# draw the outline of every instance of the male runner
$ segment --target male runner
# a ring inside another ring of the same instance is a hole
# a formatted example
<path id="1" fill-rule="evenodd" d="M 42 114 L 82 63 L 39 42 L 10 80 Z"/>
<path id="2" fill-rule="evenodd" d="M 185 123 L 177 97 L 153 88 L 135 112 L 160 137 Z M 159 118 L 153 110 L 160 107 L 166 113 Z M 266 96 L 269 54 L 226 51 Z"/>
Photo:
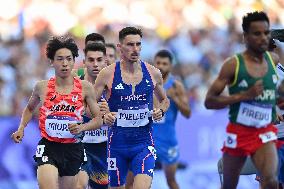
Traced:
<path id="1" fill-rule="evenodd" d="M 87 44 L 94 43 L 100 43 L 105 45 L 105 40 L 104 38 L 101 34 L 97 33 L 92 33 L 88 34 L 85 38 L 85 47 Z M 85 73 L 86 72 L 86 68 L 84 68 L 84 66 L 82 62 L 79 63 L 79 64 L 75 66 L 78 69 L 74 69 L 72 72 L 72 73 L 73 76 L 77 76 L 77 74 L 81 75 Z"/>
<path id="2" fill-rule="evenodd" d="M 39 126 L 42 138 L 39 142 L 34 158 L 37 163 L 37 177 L 40 189 L 71 189 L 75 188 L 77 181 L 77 175 L 84 159 L 84 152 L 80 137 L 80 133 L 89 130 L 98 129 L 102 124 L 102 118 L 95 98 L 93 86 L 88 81 L 82 81 L 78 78 L 72 76 L 71 71 L 74 65 L 75 59 L 78 55 L 78 48 L 73 39 L 66 37 L 53 37 L 48 41 L 46 49 L 46 54 L 55 70 L 55 76 L 47 80 L 39 81 L 35 87 L 28 103 L 23 112 L 20 124 L 18 130 L 12 134 L 13 140 L 17 143 L 21 142 L 24 134 L 24 129 L 32 117 L 33 112 L 39 103 L 41 104 L 39 112 Z M 82 115 L 88 105 L 92 118 L 89 122 L 82 124 L 83 120 Z"/>
<path id="3" fill-rule="evenodd" d="M 154 60 L 155 67 L 159 69 L 162 74 L 163 79 L 164 87 L 167 93 L 167 96 L 170 100 L 170 105 L 168 110 L 162 120 L 153 124 L 153 137 L 155 142 L 155 146 L 157 154 L 157 161 L 161 162 L 164 170 L 168 185 L 170 189 L 179 189 L 175 176 L 178 164 L 179 151 L 178 144 L 176 136 L 175 127 L 175 123 L 177 116 L 179 110 L 182 114 L 182 115 L 188 118 L 190 117 L 190 111 L 188 99 L 184 87 L 181 82 L 175 79 L 173 75 L 171 75 L 173 57 L 171 53 L 167 50 L 161 50 L 156 53 Z M 127 177 L 126 189 L 132 189 L 133 181 L 133 174 L 129 173 Z M 155 107 L 157 105 L 156 100 L 154 100 Z"/>
<path id="4" fill-rule="evenodd" d="M 107 166 L 107 132 L 108 128 L 106 126 L 102 126 L 101 128 L 96 130 L 90 131 L 86 131 L 83 141 L 86 152 L 87 158 L 87 163 L 83 165 L 81 170 L 79 174 L 77 189 L 85 189 L 89 182 L 89 187 L 93 189 L 107 189 L 108 185 Z M 85 55 L 84 64 L 86 71 L 83 75 L 79 75 L 81 79 L 86 80 L 93 84 L 95 83 L 96 78 L 98 74 L 106 65 L 105 57 L 106 55 L 106 49 L 104 45 L 100 43 L 90 43 L 86 45 L 84 51 Z M 100 106 L 101 113 L 104 114 L 108 111 L 108 107 L 107 103 L 105 99 L 101 99 Z M 84 116 L 86 122 L 90 119 L 89 116 Z"/>
<path id="5" fill-rule="evenodd" d="M 223 153 L 224 180 L 223 189 L 233 189 L 237 187 L 240 172 L 248 155 L 251 156 L 254 164 L 261 175 L 261 184 L 263 188 L 273 189 L 277 189 L 277 181 L 276 177 L 277 167 L 277 154 L 276 147 L 274 142 L 277 138 L 276 134 L 277 130 L 272 123 L 276 119 L 275 103 L 276 99 L 275 94 L 277 79 L 275 68 L 275 63 L 279 62 L 279 57 L 274 53 L 268 53 L 268 49 L 270 37 L 269 24 L 269 20 L 267 16 L 264 12 L 253 12 L 244 16 L 242 25 L 246 47 L 245 51 L 237 55 L 226 60 L 217 78 L 209 89 L 205 101 L 205 106 L 209 109 L 222 109 L 229 105 L 229 117 L 230 121 L 227 127 L 227 138 L 222 149 Z M 222 93 L 227 84 L 229 91 L 229 96 L 222 95 Z M 279 63 L 277 67 L 282 67 Z"/>
<path id="6" fill-rule="evenodd" d="M 152 116 L 154 120 L 161 120 L 164 113 L 168 108 L 169 102 L 164 91 L 162 77 L 160 71 L 154 67 L 140 60 L 141 42 L 142 34 L 141 30 L 134 27 L 125 27 L 119 33 L 119 42 L 118 46 L 121 56 L 121 60 L 107 67 L 100 72 L 95 83 L 97 99 L 99 99 L 103 91 L 106 90 L 110 111 L 104 115 L 104 120 L 106 124 L 114 126 L 109 129 L 108 138 L 108 166 L 109 184 L 110 188 L 124 188 L 127 173 L 128 169 L 134 173 L 134 189 L 146 189 L 150 188 L 152 180 L 156 154 L 155 153 L 154 142 L 152 136 Z M 161 104 L 155 109 L 153 109 L 153 92 Z"/>
<path id="7" fill-rule="evenodd" d="M 177 80 L 171 75 L 172 63 L 173 58 L 171 53 L 166 50 L 161 50 L 155 55 L 154 62 L 155 66 L 159 69 L 163 76 L 164 88 L 166 90 L 168 98 L 170 99 L 170 106 L 163 119 L 153 125 L 153 136 L 154 138 L 158 161 L 162 163 L 162 166 L 164 170 L 168 185 L 170 189 L 179 189 L 175 176 L 176 172 L 178 163 L 179 151 L 178 144 L 176 136 L 175 127 L 175 123 L 177 116 L 178 111 L 180 111 L 182 115 L 189 119 L 190 115 L 190 111 L 188 98 L 186 94 L 185 89 L 181 82 Z"/>
<path id="8" fill-rule="evenodd" d="M 106 43 L 106 55 L 107 65 L 109 65 L 115 63 L 115 62 L 117 58 L 117 54 L 115 45 L 111 43 Z"/>

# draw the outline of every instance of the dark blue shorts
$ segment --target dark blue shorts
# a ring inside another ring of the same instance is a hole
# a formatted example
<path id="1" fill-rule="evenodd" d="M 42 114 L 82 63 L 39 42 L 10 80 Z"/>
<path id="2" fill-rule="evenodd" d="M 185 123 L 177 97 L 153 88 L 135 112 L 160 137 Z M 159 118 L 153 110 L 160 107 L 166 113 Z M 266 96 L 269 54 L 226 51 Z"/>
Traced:
<path id="1" fill-rule="evenodd" d="M 153 175 L 155 164 L 156 155 L 155 148 L 150 145 L 140 144 L 142 145 L 137 145 L 132 147 L 124 148 L 117 148 L 115 149 L 111 147 L 109 148 L 108 157 L 108 171 L 110 187 L 114 187 L 123 186 L 125 183 L 128 170 L 132 171 L 135 177 L 138 174 L 146 174 L 153 177 Z"/>
<path id="2" fill-rule="evenodd" d="M 107 163 L 107 142 L 104 142 L 100 143 L 84 143 L 84 146 L 87 157 L 87 161 L 81 168 L 81 170 L 86 171 L 89 176 L 89 186 L 90 186 L 94 189 L 107 189 L 108 187 Z"/>

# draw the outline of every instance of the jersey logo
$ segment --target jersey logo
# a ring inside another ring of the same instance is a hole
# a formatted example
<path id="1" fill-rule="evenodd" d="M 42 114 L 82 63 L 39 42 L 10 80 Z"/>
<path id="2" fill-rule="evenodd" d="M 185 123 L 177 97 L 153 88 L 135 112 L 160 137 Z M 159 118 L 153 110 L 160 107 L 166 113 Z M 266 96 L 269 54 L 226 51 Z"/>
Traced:
<path id="1" fill-rule="evenodd" d="M 78 95 L 72 97 L 72 102 L 76 102 L 78 99 Z"/>
<path id="2" fill-rule="evenodd" d="M 146 83 L 150 83 L 149 82 L 146 78 Z"/>
<path id="3" fill-rule="evenodd" d="M 276 84 L 278 80 L 277 75 L 273 74 L 272 77 L 273 83 Z"/>
<path id="4" fill-rule="evenodd" d="M 114 88 L 118 90 L 124 89 L 123 85 L 122 84 L 121 82 L 120 84 L 119 84 Z"/>
<path id="5" fill-rule="evenodd" d="M 243 80 L 239 83 L 238 87 L 244 87 L 242 88 L 248 87 L 248 85 L 246 81 L 247 80 Z"/>
<path id="6" fill-rule="evenodd" d="M 56 95 L 55 95 L 51 97 L 50 100 L 51 101 L 53 101 L 56 97 Z"/>

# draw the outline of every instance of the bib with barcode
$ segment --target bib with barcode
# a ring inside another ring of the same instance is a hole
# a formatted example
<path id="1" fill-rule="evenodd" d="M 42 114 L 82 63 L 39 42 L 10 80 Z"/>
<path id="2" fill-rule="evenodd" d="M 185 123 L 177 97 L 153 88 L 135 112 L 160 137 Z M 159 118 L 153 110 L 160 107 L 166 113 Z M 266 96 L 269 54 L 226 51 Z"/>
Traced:
<path id="1" fill-rule="evenodd" d="M 107 126 L 103 126 L 99 129 L 87 131 L 85 131 L 85 135 L 82 141 L 84 143 L 99 143 L 107 141 L 107 134 L 108 128 Z"/>
<path id="2" fill-rule="evenodd" d="M 149 115 L 150 113 L 148 108 L 144 108 L 142 109 L 127 109 L 129 110 L 118 109 L 117 118 L 117 126 L 124 127 L 138 127 L 147 125 L 149 122 Z"/>
<path id="3" fill-rule="evenodd" d="M 74 138 L 74 135 L 71 134 L 68 128 L 68 125 L 71 124 L 78 123 L 78 119 L 77 121 L 75 118 L 67 116 L 50 116 L 52 115 L 48 116 L 47 117 L 45 121 L 45 126 L 46 132 L 49 136 L 53 137 L 62 138 Z"/>
<path id="4" fill-rule="evenodd" d="M 237 122 L 244 125 L 259 128 L 264 127 L 271 123 L 272 119 L 272 106 L 268 105 L 259 104 L 255 103 L 251 103 L 241 102 L 240 105 L 237 117 Z"/>

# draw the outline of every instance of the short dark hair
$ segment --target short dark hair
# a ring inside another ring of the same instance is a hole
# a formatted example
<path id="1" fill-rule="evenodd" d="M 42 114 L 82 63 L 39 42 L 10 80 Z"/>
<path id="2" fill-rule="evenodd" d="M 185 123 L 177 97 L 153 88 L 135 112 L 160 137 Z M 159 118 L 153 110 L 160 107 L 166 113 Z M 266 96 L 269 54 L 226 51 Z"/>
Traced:
<path id="1" fill-rule="evenodd" d="M 72 54 L 73 58 L 74 60 L 74 58 L 79 56 L 78 51 L 79 50 L 78 47 L 75 42 L 74 39 L 68 36 L 63 36 L 57 37 L 53 36 L 48 40 L 46 48 L 46 55 L 50 60 L 54 60 L 54 57 L 57 50 L 64 48 L 66 48 L 70 50 Z"/>
<path id="2" fill-rule="evenodd" d="M 270 24 L 269 19 L 266 13 L 262 11 L 259 12 L 257 11 L 248 13 L 243 17 L 242 24 L 243 31 L 246 33 L 250 30 L 249 29 L 251 22 L 260 21 L 265 21 L 269 24 Z"/>
<path id="3" fill-rule="evenodd" d="M 91 33 L 87 35 L 85 39 L 85 45 L 90 41 L 99 42 L 103 42 L 101 43 L 105 44 L 105 40 L 103 36 L 101 34 L 97 33 Z"/>
<path id="4" fill-rule="evenodd" d="M 170 62 L 171 63 L 172 63 L 173 57 L 172 53 L 168 50 L 164 49 L 163 49 L 159 51 L 158 51 L 155 56 L 156 59 L 156 57 L 169 58 Z"/>
<path id="5" fill-rule="evenodd" d="M 89 43 L 91 44 L 87 44 L 84 50 L 85 55 L 86 55 L 88 51 L 99 51 L 103 53 L 105 56 L 106 54 L 106 50 L 105 45 L 104 45 L 100 43 Z"/>
<path id="6" fill-rule="evenodd" d="M 116 51 L 116 47 L 115 44 L 111 43 L 106 43 L 105 46 L 111 48 L 115 49 L 113 50 Z"/>
<path id="7" fill-rule="evenodd" d="M 127 35 L 138 35 L 142 38 L 143 35 L 141 29 L 133 27 L 127 27 L 123 28 L 123 29 L 119 31 L 119 39 L 120 43 Z"/>

